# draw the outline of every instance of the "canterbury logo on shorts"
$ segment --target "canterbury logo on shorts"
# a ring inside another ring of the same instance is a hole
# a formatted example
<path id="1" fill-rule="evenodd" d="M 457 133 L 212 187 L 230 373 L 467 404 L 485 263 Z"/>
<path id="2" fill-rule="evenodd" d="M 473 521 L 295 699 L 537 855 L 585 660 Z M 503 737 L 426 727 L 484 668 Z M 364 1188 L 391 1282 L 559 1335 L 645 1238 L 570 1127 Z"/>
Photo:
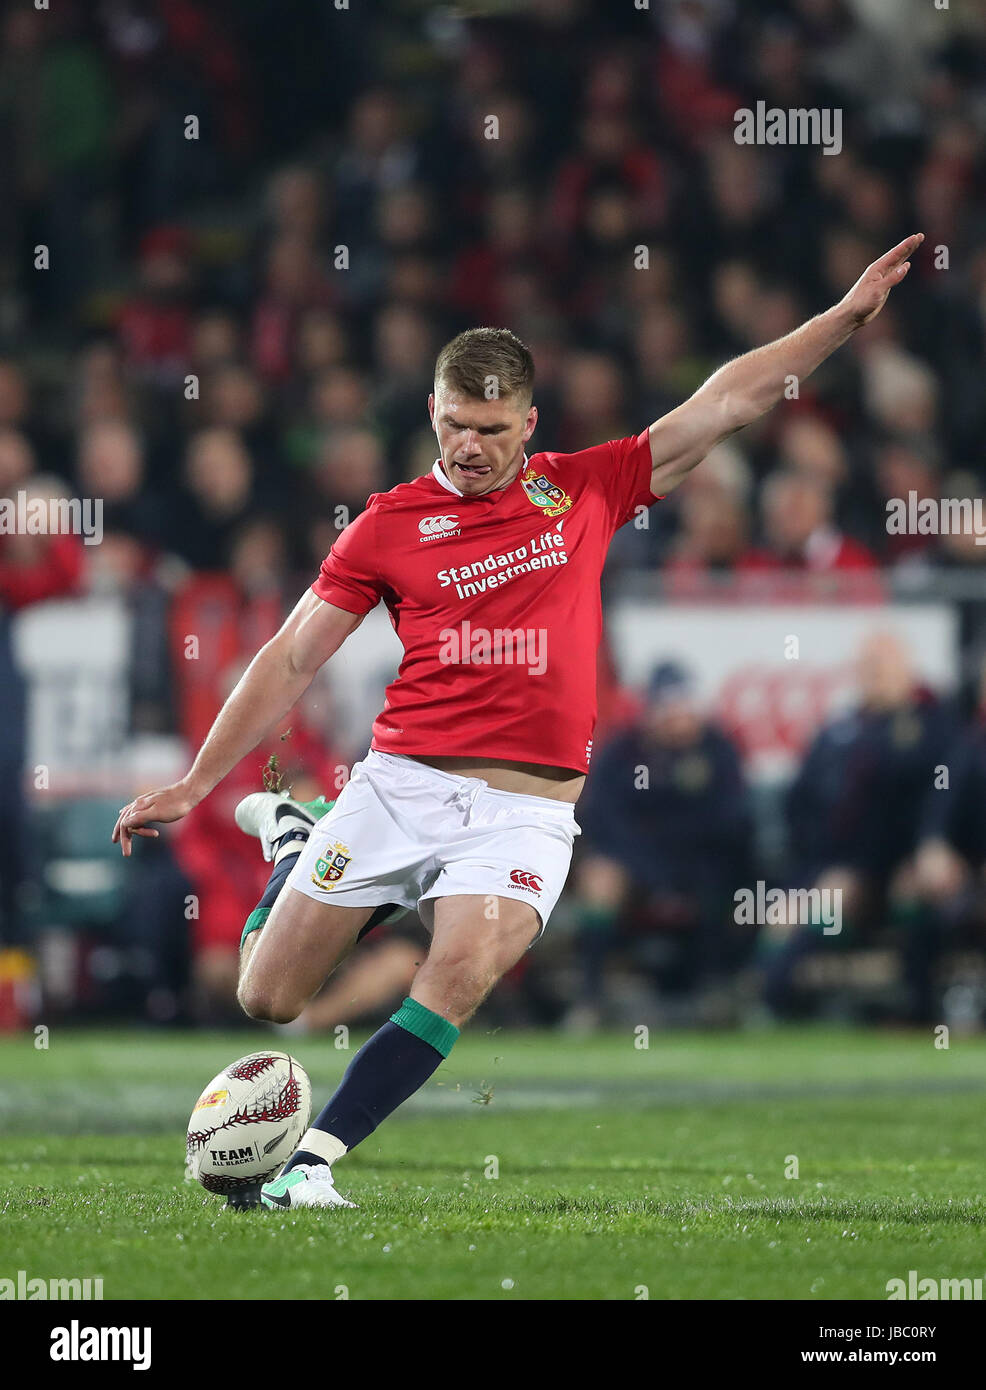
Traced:
<path id="1" fill-rule="evenodd" d="M 509 878 L 511 885 L 536 894 L 542 893 L 542 878 L 533 872 L 517 869 L 510 871 Z"/>

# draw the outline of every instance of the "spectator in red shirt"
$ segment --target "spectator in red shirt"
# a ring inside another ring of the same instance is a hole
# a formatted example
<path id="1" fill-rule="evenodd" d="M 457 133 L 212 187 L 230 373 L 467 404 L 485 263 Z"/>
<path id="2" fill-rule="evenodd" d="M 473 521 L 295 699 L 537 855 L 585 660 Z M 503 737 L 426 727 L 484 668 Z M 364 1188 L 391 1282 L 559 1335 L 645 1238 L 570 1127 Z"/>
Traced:
<path id="1" fill-rule="evenodd" d="M 138 292 L 124 305 L 118 320 L 118 330 L 127 365 L 138 375 L 162 386 L 173 385 L 181 380 L 188 366 L 192 327 L 192 312 L 188 301 L 191 282 L 191 240 L 185 228 L 162 226 L 147 234 L 141 245 Z"/>
<path id="2" fill-rule="evenodd" d="M 726 490 L 716 491 L 697 489 L 683 496 L 681 504 L 682 527 L 663 573 L 667 595 L 680 599 L 707 597 L 721 598 L 722 583 L 734 577 L 752 557 L 749 548 L 749 516 L 747 508 L 739 496 Z"/>
<path id="3" fill-rule="evenodd" d="M 770 584 L 772 597 L 792 600 L 829 593 L 878 602 L 884 595 L 876 559 L 866 547 L 840 531 L 834 522 L 832 489 L 819 479 L 805 474 L 784 471 L 771 475 L 764 484 L 761 501 L 766 547 L 750 551 L 740 562 L 737 570 L 746 577 L 787 571 L 780 585 Z M 832 584 L 833 576 L 841 576 Z"/>

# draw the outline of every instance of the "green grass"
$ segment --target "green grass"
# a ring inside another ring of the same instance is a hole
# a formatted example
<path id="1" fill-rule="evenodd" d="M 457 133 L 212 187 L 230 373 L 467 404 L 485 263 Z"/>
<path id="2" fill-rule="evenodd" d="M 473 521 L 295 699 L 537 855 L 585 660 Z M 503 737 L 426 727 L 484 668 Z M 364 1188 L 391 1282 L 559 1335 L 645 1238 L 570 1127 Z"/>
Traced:
<path id="1" fill-rule="evenodd" d="M 233 1214 L 183 1177 L 184 1129 L 194 1099 L 212 1075 L 234 1058 L 273 1040 L 263 1029 L 235 1034 L 53 1033 L 48 1051 L 36 1051 L 32 1035 L 0 1040 L 0 1277 L 103 1277 L 105 1298 L 336 1298 L 343 1286 L 351 1299 L 633 1299 L 644 1285 L 651 1299 L 886 1299 L 886 1282 L 915 1268 L 921 1277 L 984 1277 L 986 1206 L 982 1193 L 982 1115 L 986 1089 L 986 1039 L 953 1039 L 949 1050 L 935 1049 L 933 1036 L 788 1029 L 762 1033 L 651 1035 L 648 1051 L 635 1048 L 632 1034 L 576 1041 L 562 1035 L 487 1032 L 480 1025 L 464 1036 L 430 1085 L 336 1169 L 339 1186 L 359 1203 L 358 1211 Z M 319 1106 L 353 1054 L 334 1049 L 331 1038 L 287 1040 L 311 1074 Z M 798 1156 L 799 1177 L 784 1177 L 789 1154 Z"/>

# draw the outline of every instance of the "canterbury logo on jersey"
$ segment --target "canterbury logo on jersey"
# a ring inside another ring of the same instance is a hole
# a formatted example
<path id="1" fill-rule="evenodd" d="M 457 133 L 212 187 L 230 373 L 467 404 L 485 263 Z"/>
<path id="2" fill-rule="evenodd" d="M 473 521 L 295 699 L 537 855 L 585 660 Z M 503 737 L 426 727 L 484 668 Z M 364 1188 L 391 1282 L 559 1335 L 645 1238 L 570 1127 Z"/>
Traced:
<path id="1" fill-rule="evenodd" d="M 422 540 L 428 540 L 447 537 L 459 531 L 458 515 L 440 515 L 423 518 L 418 525 Z"/>
<path id="2" fill-rule="evenodd" d="M 516 887 L 538 894 L 542 892 L 542 878 L 533 872 L 517 869 L 510 871 L 509 878 L 511 883 Z"/>

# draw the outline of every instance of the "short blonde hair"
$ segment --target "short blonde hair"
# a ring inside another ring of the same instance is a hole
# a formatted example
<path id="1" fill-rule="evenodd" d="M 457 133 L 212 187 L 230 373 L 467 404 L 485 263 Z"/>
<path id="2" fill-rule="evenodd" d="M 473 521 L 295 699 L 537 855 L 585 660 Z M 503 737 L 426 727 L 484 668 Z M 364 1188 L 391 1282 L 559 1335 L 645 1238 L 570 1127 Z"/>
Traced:
<path id="1" fill-rule="evenodd" d="M 477 400 L 511 398 L 528 407 L 533 396 L 534 366 L 532 354 L 525 344 L 508 329 L 480 327 L 464 331 L 444 346 L 439 353 L 435 367 L 435 385 L 446 384 Z"/>

